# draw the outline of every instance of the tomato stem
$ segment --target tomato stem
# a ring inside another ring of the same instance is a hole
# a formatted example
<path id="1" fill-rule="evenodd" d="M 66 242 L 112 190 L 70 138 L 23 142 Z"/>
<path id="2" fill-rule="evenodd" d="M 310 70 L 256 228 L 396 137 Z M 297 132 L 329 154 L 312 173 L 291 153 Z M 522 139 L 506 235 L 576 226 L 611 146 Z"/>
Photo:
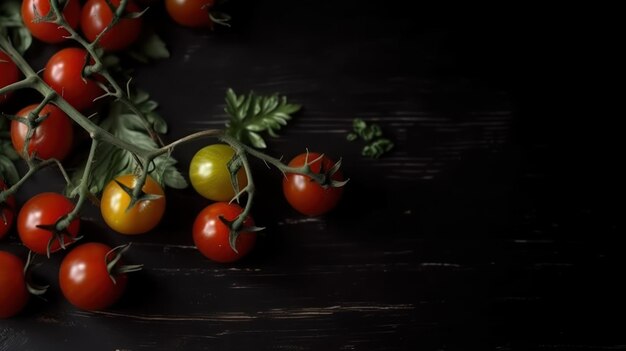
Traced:
<path id="1" fill-rule="evenodd" d="M 59 161 L 55 159 L 48 159 L 37 163 L 32 167 L 14 184 L 0 193 L 0 202 L 4 202 L 8 197 L 16 193 L 19 188 L 31 177 L 41 169 L 51 165 L 57 165 L 62 173 L 66 180 L 69 181 L 69 177 L 65 171 L 63 167 Z"/>
<path id="2" fill-rule="evenodd" d="M 95 154 L 98 144 L 98 139 L 94 138 L 93 137 L 88 158 L 80 183 L 77 188 L 78 194 L 78 199 L 76 204 L 73 210 L 66 216 L 56 224 L 57 230 L 63 230 L 67 228 L 70 224 L 78 215 L 82 207 L 85 200 L 90 194 L 88 187 L 88 181 L 91 174 L 91 169 L 93 164 Z"/>
<path id="3" fill-rule="evenodd" d="M 108 273 L 110 278 L 115 285 L 117 283 L 115 277 L 115 276 L 127 273 L 139 271 L 143 269 L 143 264 L 131 265 L 118 265 L 118 264 L 124 253 L 130 249 L 131 243 L 127 244 L 121 245 L 114 248 L 107 253 L 104 258 Z M 116 254 L 110 261 L 109 259 L 110 254 Z"/>
<path id="4" fill-rule="evenodd" d="M 36 256 L 33 252 L 29 250 L 26 262 L 24 266 L 23 272 L 26 283 L 27 291 L 33 295 L 38 296 L 42 295 L 46 292 L 50 285 L 40 285 L 34 284 L 31 280 L 31 270 L 35 267 L 34 260 Z"/>
<path id="5" fill-rule="evenodd" d="M 236 244 L 237 237 L 243 228 L 244 222 L 251 210 L 255 193 L 255 187 L 251 170 L 246 154 L 245 145 L 228 136 L 224 135 L 221 139 L 228 143 L 235 151 L 241 162 L 241 164 L 245 171 L 247 179 L 247 185 L 238 193 L 237 193 L 233 199 L 239 199 L 242 192 L 248 193 L 247 194 L 246 204 L 242 212 L 233 222 L 228 223 L 230 231 L 229 240 L 230 247 L 237 253 Z M 232 177 L 236 180 L 238 170 L 234 170 Z"/>
<path id="6" fill-rule="evenodd" d="M 36 108 L 29 112 L 28 116 L 22 116 L 26 118 L 22 118 L 21 119 L 19 115 L 15 120 L 26 125 L 27 127 L 27 134 L 24 139 L 24 142 L 22 150 L 22 157 L 26 160 L 29 167 L 33 167 L 33 159 L 36 155 L 29 155 L 28 151 L 30 144 L 32 138 L 38 125 L 42 123 L 48 115 L 48 114 L 40 117 L 40 113 L 44 108 L 56 95 L 56 93 L 52 92 L 45 95 L 43 100 L 39 104 Z"/>

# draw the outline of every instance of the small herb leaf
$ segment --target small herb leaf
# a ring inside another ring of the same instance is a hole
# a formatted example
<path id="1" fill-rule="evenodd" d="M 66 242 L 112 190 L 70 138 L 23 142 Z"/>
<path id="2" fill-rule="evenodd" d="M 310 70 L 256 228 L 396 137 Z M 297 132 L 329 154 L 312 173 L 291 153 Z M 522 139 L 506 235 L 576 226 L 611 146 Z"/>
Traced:
<path id="1" fill-rule="evenodd" d="M 379 139 L 365 146 L 362 151 L 362 156 L 367 156 L 373 158 L 378 158 L 384 154 L 392 149 L 394 145 L 389 139 L 383 139 Z"/>
<path id="2" fill-rule="evenodd" d="M 266 148 L 267 146 L 263 138 L 260 133 L 266 132 L 272 137 L 278 137 L 277 131 L 287 124 L 290 119 L 292 114 L 300 110 L 301 106 L 297 104 L 292 104 L 288 103 L 286 97 L 275 94 L 268 96 L 261 96 L 251 92 L 246 95 L 242 95 L 238 96 L 232 89 L 228 89 L 226 93 L 226 104 L 225 111 L 230 115 L 230 119 L 226 125 L 226 133 L 244 143 L 251 145 L 256 148 Z"/>
<path id="3" fill-rule="evenodd" d="M 362 119 L 358 118 L 355 118 L 353 122 L 353 128 L 356 134 L 361 134 L 363 131 L 367 126 L 366 122 Z"/>
<path id="4" fill-rule="evenodd" d="M 386 138 L 382 138 L 382 130 L 378 124 L 372 124 L 368 125 L 363 119 L 355 118 L 353 121 L 353 132 L 348 133 L 347 138 L 348 141 L 353 141 L 360 137 L 363 140 L 367 143 L 362 150 L 362 155 L 373 158 L 379 158 L 385 153 L 391 150 L 394 146 L 393 142 Z"/>

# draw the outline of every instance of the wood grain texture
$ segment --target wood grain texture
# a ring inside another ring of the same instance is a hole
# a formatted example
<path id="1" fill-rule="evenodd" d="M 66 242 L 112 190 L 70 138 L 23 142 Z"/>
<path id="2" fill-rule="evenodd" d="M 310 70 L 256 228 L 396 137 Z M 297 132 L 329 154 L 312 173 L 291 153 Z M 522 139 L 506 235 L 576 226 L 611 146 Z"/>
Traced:
<path id="1" fill-rule="evenodd" d="M 153 18 L 172 53 L 171 59 L 136 69 L 136 82 L 152 94 L 170 125 L 170 140 L 200 129 L 222 127 L 226 119 L 223 97 L 228 86 L 239 92 L 281 93 L 305 107 L 278 137 L 269 141 L 271 154 L 289 158 L 307 148 L 343 158 L 344 173 L 351 179 L 337 211 L 319 218 L 306 218 L 291 210 L 282 197 L 279 173 L 258 162 L 253 165 L 259 190 L 254 215 L 258 224 L 268 227 L 250 257 L 233 265 L 212 264 L 195 250 L 190 232 L 194 215 L 209 203 L 191 190 L 168 190 L 168 211 L 161 226 L 154 233 L 132 238 L 116 235 L 105 227 L 96 209 L 90 208 L 84 213 L 86 239 L 114 244 L 134 241 L 127 261 L 146 264 L 144 271 L 134 274 L 124 299 L 108 311 L 88 312 L 75 310 L 61 297 L 55 277 L 61 257 L 57 255 L 39 269 L 36 279 L 52 284 L 45 301 L 33 299 L 25 312 L 16 318 L 0 321 L 0 350 L 441 350 L 626 350 L 623 322 L 612 322 L 626 311 L 621 284 L 624 268 L 623 212 L 601 201 L 598 192 L 610 193 L 617 178 L 613 139 L 607 138 L 596 148 L 579 142 L 578 135 L 590 137 L 600 130 L 591 123 L 576 122 L 566 104 L 552 107 L 568 89 L 555 83 L 560 75 L 550 29 L 508 11 L 439 18 L 433 10 L 397 2 L 332 1 L 328 2 L 274 0 L 261 2 L 232 0 L 233 28 L 210 33 L 173 26 L 157 6 Z M 344 140 L 355 116 L 377 122 L 396 143 L 396 149 L 378 161 L 361 157 L 359 144 Z M 32 180 L 18 199 L 21 203 L 31 194 L 58 186 L 53 172 L 45 172 Z M 203 141 L 176 149 L 182 172 Z M 15 233 L 0 248 L 23 254 Z M 36 55 L 48 52 L 36 48 L 30 59 L 46 62 Z"/>

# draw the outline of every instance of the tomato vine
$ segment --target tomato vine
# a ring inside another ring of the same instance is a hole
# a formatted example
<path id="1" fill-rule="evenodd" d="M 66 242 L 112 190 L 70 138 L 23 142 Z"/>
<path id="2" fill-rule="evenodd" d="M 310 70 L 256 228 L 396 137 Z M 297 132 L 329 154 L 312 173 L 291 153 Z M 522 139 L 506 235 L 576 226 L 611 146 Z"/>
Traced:
<path id="1" fill-rule="evenodd" d="M 289 114 L 298 110 L 300 106 L 286 103 L 285 97 L 274 96 L 267 98 L 260 98 L 251 93 L 245 97 L 238 97 L 230 90 L 227 95 L 228 110 L 234 116 L 227 130 L 212 129 L 200 131 L 166 144 L 162 140 L 148 111 L 140 106 L 141 102 L 133 98 L 130 92 L 130 80 L 123 86 L 117 82 L 106 63 L 103 51 L 100 47 L 100 41 L 121 19 L 129 16 L 133 18 L 140 17 L 143 13 L 125 13 L 129 0 L 120 0 L 117 8 L 107 1 L 113 12 L 113 17 L 109 24 L 91 41 L 86 40 L 71 26 L 67 23 L 62 14 L 62 6 L 60 0 L 50 0 L 50 10 L 47 16 L 36 19 L 54 24 L 68 31 L 67 37 L 80 45 L 86 52 L 85 63 L 82 69 L 82 79 L 98 76 L 99 85 L 104 93 L 96 99 L 111 99 L 113 104 L 122 104 L 144 129 L 154 143 L 148 144 L 136 143 L 113 133 L 95 122 L 73 106 L 41 78 L 25 59 L 21 51 L 13 45 L 7 26 L 0 22 L 0 47 L 22 72 L 24 78 L 0 89 L 0 96 L 13 91 L 24 89 L 34 89 L 44 98 L 23 120 L 28 129 L 22 155 L 29 169 L 20 178 L 0 193 L 0 203 L 5 202 L 30 177 L 42 168 L 51 165 L 57 165 L 65 178 L 72 195 L 79 197 L 72 211 L 58 220 L 54 225 L 56 231 L 63 232 L 79 214 L 86 200 L 101 188 L 90 186 L 94 167 L 94 159 L 99 146 L 105 145 L 111 149 L 123 150 L 130 155 L 136 172 L 137 180 L 134 187 L 125 189 L 130 197 L 129 209 L 147 196 L 142 190 L 158 158 L 171 161 L 171 153 L 176 146 L 201 138 L 211 137 L 219 139 L 232 147 L 236 153 L 228 164 L 232 178 L 243 168 L 249 182 L 241 189 L 234 180 L 235 196 L 233 200 L 238 202 L 245 195 L 245 205 L 239 215 L 231 221 L 221 218 L 229 229 L 229 240 L 231 248 L 236 251 L 236 241 L 240 231 L 254 231 L 260 228 L 245 228 L 244 223 L 251 210 L 254 198 L 255 188 L 248 156 L 255 157 L 275 166 L 283 173 L 295 173 L 305 175 L 324 187 L 341 187 L 347 182 L 333 180 L 334 173 L 338 171 L 341 161 L 322 173 L 314 172 L 310 167 L 316 160 L 308 161 L 298 167 L 287 166 L 277 159 L 246 145 L 244 141 L 251 142 L 254 147 L 264 147 L 265 143 L 256 132 L 267 131 L 272 135 L 290 118 Z M 88 133 L 91 141 L 88 157 L 80 177 L 70 179 L 60 161 L 52 158 L 43 160 L 27 152 L 30 137 L 43 121 L 39 114 L 49 104 L 54 104 L 79 126 Z M 243 142 L 236 136 L 245 136 Z M 18 117 L 2 115 L 10 119 Z"/>

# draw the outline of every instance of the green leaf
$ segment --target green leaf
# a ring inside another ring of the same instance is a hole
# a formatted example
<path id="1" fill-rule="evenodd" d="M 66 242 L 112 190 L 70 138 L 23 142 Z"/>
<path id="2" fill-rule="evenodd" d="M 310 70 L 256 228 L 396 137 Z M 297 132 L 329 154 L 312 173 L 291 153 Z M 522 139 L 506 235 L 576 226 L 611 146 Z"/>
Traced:
<path id="1" fill-rule="evenodd" d="M 266 148 L 267 146 L 265 142 L 261 136 L 259 134 L 252 131 L 248 131 L 246 134 L 249 144 L 256 148 Z M 246 142 L 243 139 L 242 142 Z"/>
<path id="2" fill-rule="evenodd" d="M 277 131 L 287 124 L 292 119 L 291 115 L 301 109 L 301 105 L 288 103 L 286 97 L 275 94 L 268 96 L 257 95 L 252 91 L 245 95 L 238 96 L 232 89 L 228 89 L 225 98 L 226 103 L 225 112 L 229 114 L 230 118 L 226 125 L 226 133 L 236 138 L 240 141 L 258 148 L 266 148 L 267 146 L 263 138 L 260 133 L 265 132 L 273 137 L 278 137 Z"/>
<path id="3" fill-rule="evenodd" d="M 355 133 L 360 134 L 363 132 L 363 131 L 367 126 L 366 122 L 362 119 L 358 118 L 355 118 L 353 122 L 353 129 Z"/>
<path id="4" fill-rule="evenodd" d="M 7 180 L 9 184 L 14 184 L 19 181 L 19 175 L 13 161 L 4 155 L 0 155 L 0 178 Z"/>
<path id="5" fill-rule="evenodd" d="M 355 118 L 353 122 L 353 131 L 355 132 L 350 134 L 355 134 L 361 137 L 364 141 L 368 142 L 374 139 L 382 136 L 382 130 L 378 124 L 373 124 L 369 125 L 363 120 L 359 118 Z"/>
<path id="6" fill-rule="evenodd" d="M 129 53 L 131 57 L 143 63 L 148 63 L 152 61 L 170 58 L 170 53 L 162 39 L 155 33 L 151 33 L 141 37 L 139 41 L 134 45 Z"/>
<path id="7" fill-rule="evenodd" d="M 100 193 L 106 184 L 118 175 L 137 172 L 139 166 L 131 153 L 108 143 L 100 143 L 97 148 L 92 167 L 92 174 L 89 180 L 89 190 L 95 194 Z M 123 140 L 145 149 L 157 149 L 158 145 L 148 134 L 140 117 L 134 114 L 122 102 L 116 101 L 111 104 L 108 116 L 100 122 L 100 127 Z M 187 181 L 176 168 L 177 161 L 170 155 L 166 154 L 156 158 L 149 166 L 150 174 L 159 184 L 174 188 L 183 188 L 187 187 Z M 162 133 L 168 129 L 165 120 L 154 111 L 158 105 L 143 91 L 139 90 L 131 93 L 131 99 L 140 110 L 150 112 L 145 115 L 157 132 Z M 82 164 L 72 175 L 72 184 L 79 184 L 86 164 Z M 69 188 L 67 191 L 71 196 L 76 189 Z"/>
<path id="8" fill-rule="evenodd" d="M 24 53 L 32 44 L 32 36 L 29 30 L 25 26 L 21 17 L 21 1 L 15 0 L 0 1 L 0 35 L 8 34 L 11 40 L 13 45 L 20 53 Z"/>
<path id="9" fill-rule="evenodd" d="M 187 182 L 180 172 L 176 168 L 177 161 L 170 156 L 164 155 L 155 159 L 155 170 L 151 174 L 156 181 L 169 187 L 177 189 L 183 189 L 188 186 Z"/>
<path id="10" fill-rule="evenodd" d="M 131 100 L 137 107 L 146 117 L 148 121 L 156 132 L 164 135 L 167 131 L 167 125 L 164 119 L 156 112 L 155 112 L 158 107 L 158 103 L 150 99 L 150 97 L 148 93 L 140 89 L 136 89 L 135 91 L 131 93 Z"/>
<path id="11" fill-rule="evenodd" d="M 149 95 L 146 91 L 139 89 L 137 89 L 132 96 L 132 101 L 137 104 L 140 104 L 149 100 L 150 96 Z"/>
<path id="12" fill-rule="evenodd" d="M 367 156 L 373 158 L 378 158 L 384 154 L 392 149 L 395 145 L 388 139 L 379 139 L 365 146 L 362 151 L 362 156 Z"/>
<path id="13" fill-rule="evenodd" d="M 388 139 L 382 137 L 382 130 L 378 124 L 372 124 L 368 125 L 367 122 L 359 118 L 355 118 L 353 121 L 353 132 L 348 133 L 347 138 L 348 141 L 354 141 L 359 137 L 367 143 L 362 150 L 362 155 L 373 158 L 379 158 L 385 153 L 391 150 L 395 145 Z"/>
<path id="14" fill-rule="evenodd" d="M 364 130 L 363 129 L 362 137 L 364 140 L 369 142 L 375 138 L 382 136 L 382 132 L 380 128 L 377 124 L 373 124 Z"/>
<path id="15" fill-rule="evenodd" d="M 0 155 L 7 157 L 10 161 L 15 161 L 19 159 L 19 155 L 18 154 L 15 150 L 10 140 L 0 140 Z"/>
<path id="16" fill-rule="evenodd" d="M 159 115 L 155 113 L 147 113 L 146 116 L 149 122 L 153 125 L 153 129 L 159 134 L 163 134 L 167 133 L 168 128 L 166 123 L 164 119 Z"/>

